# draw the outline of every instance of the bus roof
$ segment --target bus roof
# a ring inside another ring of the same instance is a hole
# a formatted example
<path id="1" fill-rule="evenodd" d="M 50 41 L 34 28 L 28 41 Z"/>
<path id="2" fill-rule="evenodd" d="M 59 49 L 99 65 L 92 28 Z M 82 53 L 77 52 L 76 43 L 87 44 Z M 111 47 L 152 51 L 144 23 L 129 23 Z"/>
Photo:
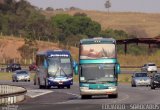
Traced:
<path id="1" fill-rule="evenodd" d="M 112 38 L 107 38 L 97 37 L 95 38 L 87 39 L 83 39 L 79 42 L 82 44 L 94 44 L 97 43 L 95 44 L 100 43 L 114 43 L 115 45 L 116 41 L 116 40 Z"/>
<path id="2" fill-rule="evenodd" d="M 70 52 L 71 51 L 65 50 L 49 50 L 45 51 L 41 51 L 37 52 L 37 55 L 41 55 L 50 56 L 52 54 L 64 54 L 71 55 Z"/>

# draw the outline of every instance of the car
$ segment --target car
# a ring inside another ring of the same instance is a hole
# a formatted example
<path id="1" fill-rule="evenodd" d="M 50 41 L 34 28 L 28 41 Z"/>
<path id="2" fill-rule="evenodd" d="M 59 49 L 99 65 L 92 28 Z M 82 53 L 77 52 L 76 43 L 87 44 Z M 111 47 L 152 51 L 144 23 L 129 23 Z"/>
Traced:
<path id="1" fill-rule="evenodd" d="M 151 89 L 160 88 L 160 73 L 157 73 L 153 75 L 151 79 Z"/>
<path id="2" fill-rule="evenodd" d="M 26 70 L 17 70 L 13 72 L 12 77 L 12 81 L 14 82 L 17 81 L 15 82 L 22 81 L 26 81 L 30 82 L 30 73 Z"/>
<path id="3" fill-rule="evenodd" d="M 148 76 L 147 72 L 135 72 L 132 77 L 131 84 L 132 87 L 141 86 L 150 86 L 151 80 L 152 79 Z"/>
<path id="4" fill-rule="evenodd" d="M 35 63 L 31 63 L 33 64 L 29 65 L 29 71 L 33 71 L 31 70 L 35 71 L 37 68 L 37 67 Z"/>
<path id="5" fill-rule="evenodd" d="M 152 73 L 153 72 L 157 72 L 157 67 L 155 63 L 146 63 L 148 64 L 144 64 L 144 66 L 142 66 L 141 70 L 144 72 L 148 72 Z"/>
<path id="6" fill-rule="evenodd" d="M 8 64 L 6 68 L 6 72 L 12 72 L 17 70 L 21 70 L 21 65 L 17 63 L 10 63 L 12 64 Z"/>

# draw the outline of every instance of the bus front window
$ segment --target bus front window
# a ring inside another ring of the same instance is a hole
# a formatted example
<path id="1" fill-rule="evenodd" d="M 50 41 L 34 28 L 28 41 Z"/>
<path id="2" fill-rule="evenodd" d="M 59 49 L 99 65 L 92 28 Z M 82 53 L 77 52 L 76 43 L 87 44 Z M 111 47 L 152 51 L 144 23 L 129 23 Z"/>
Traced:
<path id="1" fill-rule="evenodd" d="M 116 81 L 116 77 L 114 73 L 116 72 L 114 72 L 115 70 L 115 65 L 113 64 L 84 64 L 86 65 L 81 65 L 81 73 L 80 80 L 81 82 L 96 83 L 103 83 L 110 82 L 114 82 Z"/>
<path id="2" fill-rule="evenodd" d="M 53 77 L 60 76 L 70 76 L 72 74 L 72 70 L 71 65 L 70 58 L 66 58 L 56 57 L 57 58 L 53 57 L 55 58 L 48 58 L 48 65 L 49 63 L 48 71 L 49 75 Z"/>

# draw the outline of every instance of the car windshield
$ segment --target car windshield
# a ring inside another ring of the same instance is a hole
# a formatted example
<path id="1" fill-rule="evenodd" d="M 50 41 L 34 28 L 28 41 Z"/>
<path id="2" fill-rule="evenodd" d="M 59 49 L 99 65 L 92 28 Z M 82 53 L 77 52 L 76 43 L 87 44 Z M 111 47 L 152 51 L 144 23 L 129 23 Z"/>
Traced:
<path id="1" fill-rule="evenodd" d="M 148 64 L 148 66 L 157 66 L 154 64 Z"/>
<path id="2" fill-rule="evenodd" d="M 83 82 L 94 83 L 105 82 L 103 83 L 108 82 L 112 82 L 116 80 L 114 72 L 115 70 L 115 65 L 113 64 L 84 64 L 86 65 L 81 65 L 81 71 L 80 69 L 81 73 L 80 81 Z"/>
<path id="3" fill-rule="evenodd" d="M 154 77 L 155 80 L 160 80 L 160 74 L 156 74 Z"/>
<path id="4" fill-rule="evenodd" d="M 72 71 L 71 62 L 70 58 L 60 57 L 55 57 L 51 58 L 48 58 L 48 65 L 49 63 L 48 71 L 49 75 L 54 77 L 57 76 L 68 76 L 72 74 Z"/>
<path id="5" fill-rule="evenodd" d="M 27 75 L 29 73 L 26 71 L 20 71 L 15 74 L 19 75 Z"/>
<path id="6" fill-rule="evenodd" d="M 136 72 L 135 77 L 147 77 L 147 73 L 137 73 Z"/>

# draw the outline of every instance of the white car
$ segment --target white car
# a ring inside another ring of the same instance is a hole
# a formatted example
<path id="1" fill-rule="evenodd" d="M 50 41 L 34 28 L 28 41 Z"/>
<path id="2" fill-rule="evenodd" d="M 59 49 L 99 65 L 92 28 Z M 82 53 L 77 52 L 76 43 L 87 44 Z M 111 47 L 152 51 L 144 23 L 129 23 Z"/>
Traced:
<path id="1" fill-rule="evenodd" d="M 153 63 L 146 63 L 148 64 L 144 64 L 144 66 L 142 66 L 141 70 L 145 72 L 157 72 L 157 66 Z"/>
<path id="2" fill-rule="evenodd" d="M 12 81 L 14 82 L 17 81 L 15 82 L 22 81 L 30 81 L 30 73 L 28 71 L 24 70 L 16 70 L 12 75 Z"/>
<path id="3" fill-rule="evenodd" d="M 132 77 L 131 84 L 132 87 L 141 86 L 150 86 L 151 80 L 147 73 L 148 72 L 138 72 L 134 73 Z"/>

